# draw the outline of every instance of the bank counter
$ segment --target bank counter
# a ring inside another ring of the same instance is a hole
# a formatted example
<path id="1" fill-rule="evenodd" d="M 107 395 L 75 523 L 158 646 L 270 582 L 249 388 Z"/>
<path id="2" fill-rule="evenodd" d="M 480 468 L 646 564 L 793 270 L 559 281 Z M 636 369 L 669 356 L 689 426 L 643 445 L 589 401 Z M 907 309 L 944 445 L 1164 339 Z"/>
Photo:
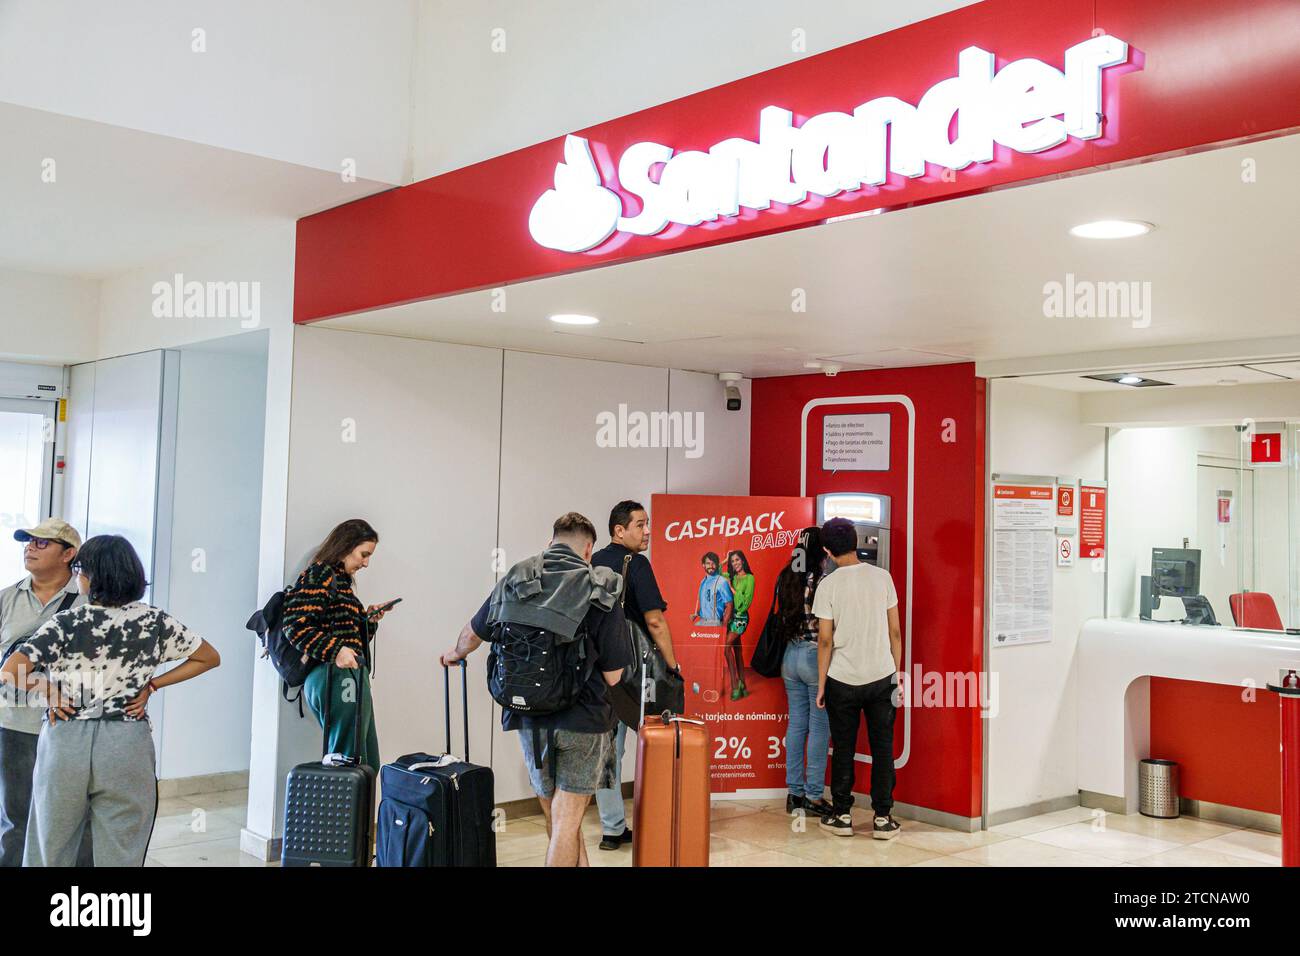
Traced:
<path id="1" fill-rule="evenodd" d="M 1263 781 L 1277 781 L 1279 756 L 1270 765 L 1266 755 L 1278 755 L 1279 719 L 1276 696 L 1265 689 L 1289 669 L 1300 673 L 1300 636 L 1285 632 L 1126 619 L 1092 619 L 1084 623 L 1078 645 L 1079 722 L 1078 727 L 1079 786 L 1084 805 L 1116 810 L 1138 812 L 1138 761 L 1167 754 L 1152 752 L 1152 678 L 1220 684 L 1218 700 L 1238 704 L 1247 688 L 1253 685 L 1255 697 L 1250 737 L 1269 735 L 1265 740 L 1243 740 L 1242 745 L 1262 750 L 1262 761 L 1253 761 L 1249 773 L 1258 773 Z"/>

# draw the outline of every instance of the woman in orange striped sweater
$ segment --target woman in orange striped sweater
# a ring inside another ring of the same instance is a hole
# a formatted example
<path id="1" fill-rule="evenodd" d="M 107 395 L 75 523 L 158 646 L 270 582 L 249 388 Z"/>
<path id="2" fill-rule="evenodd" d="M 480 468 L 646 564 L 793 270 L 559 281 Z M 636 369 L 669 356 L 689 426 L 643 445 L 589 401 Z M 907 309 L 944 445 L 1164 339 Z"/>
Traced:
<path id="1" fill-rule="evenodd" d="M 363 519 L 348 519 L 332 530 L 294 586 L 286 592 L 283 619 L 284 633 L 294 647 L 321 663 L 307 675 L 303 693 L 327 736 L 327 750 L 357 757 L 377 772 L 380 765 L 378 738 L 374 722 L 369 674 L 371 669 L 371 646 L 377 624 L 385 612 L 379 604 L 364 608 L 353 592 L 353 576 L 368 565 L 378 542 L 378 533 Z M 353 742 L 357 706 L 362 707 L 359 740 Z"/>

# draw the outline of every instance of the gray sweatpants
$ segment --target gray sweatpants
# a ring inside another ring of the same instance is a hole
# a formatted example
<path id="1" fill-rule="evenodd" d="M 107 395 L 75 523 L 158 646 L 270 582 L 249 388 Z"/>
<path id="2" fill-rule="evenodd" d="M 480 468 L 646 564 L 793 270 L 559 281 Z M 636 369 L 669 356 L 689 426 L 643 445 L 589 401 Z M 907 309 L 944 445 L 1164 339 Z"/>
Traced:
<path id="1" fill-rule="evenodd" d="M 34 787 L 23 866 L 67 867 L 76 865 L 79 847 L 89 811 L 95 867 L 142 867 L 157 811 L 157 785 L 151 725 L 144 721 L 86 720 L 61 721 L 44 727 L 40 735 L 34 777 Z"/>
<path id="2" fill-rule="evenodd" d="M 36 761 L 39 735 L 0 727 L 0 868 L 22 866 L 26 842 L 27 825 L 32 801 L 34 769 Z M 88 867 L 94 865 L 90 842 L 91 832 L 89 827 L 85 827 L 77 862 L 78 866 Z"/>

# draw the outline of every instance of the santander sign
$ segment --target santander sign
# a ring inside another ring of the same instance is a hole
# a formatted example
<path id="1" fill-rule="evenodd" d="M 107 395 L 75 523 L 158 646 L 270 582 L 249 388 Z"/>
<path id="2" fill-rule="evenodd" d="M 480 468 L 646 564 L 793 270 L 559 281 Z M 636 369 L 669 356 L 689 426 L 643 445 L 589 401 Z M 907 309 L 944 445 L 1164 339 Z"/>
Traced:
<path id="1" fill-rule="evenodd" d="M 603 183 L 586 138 L 566 136 L 564 161 L 555 167 L 554 186 L 537 199 L 528 218 L 532 239 L 546 248 L 573 253 L 594 249 L 616 232 L 650 237 L 673 225 L 691 226 L 739 215 L 741 208 L 760 210 L 885 184 L 890 172 L 909 179 L 924 176 L 927 163 L 956 171 L 993 160 L 995 144 L 1020 153 L 1040 153 L 1073 138 L 1095 140 L 1102 132 L 1102 79 L 1105 70 L 1128 62 L 1129 44 L 1110 35 L 1099 35 L 1065 50 L 1063 71 L 1035 58 L 1018 59 L 995 70 L 995 54 L 972 45 L 959 53 L 957 75 L 934 84 L 915 105 L 888 95 L 857 105 L 851 113 L 834 111 L 813 115 L 796 128 L 791 111 L 772 105 L 759 110 L 757 139 L 730 138 L 714 144 L 708 151 L 681 151 L 652 141 L 629 145 L 618 161 L 618 187 L 639 200 L 640 212 L 625 216 L 623 197 Z M 955 116 L 956 138 L 949 134 Z"/>

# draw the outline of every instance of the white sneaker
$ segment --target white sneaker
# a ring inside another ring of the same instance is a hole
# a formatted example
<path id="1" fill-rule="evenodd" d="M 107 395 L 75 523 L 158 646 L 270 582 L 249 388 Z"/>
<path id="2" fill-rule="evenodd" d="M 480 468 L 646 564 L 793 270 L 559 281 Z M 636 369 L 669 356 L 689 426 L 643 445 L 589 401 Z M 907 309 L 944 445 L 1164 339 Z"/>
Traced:
<path id="1" fill-rule="evenodd" d="M 873 824 L 873 839 L 884 840 L 890 840 L 896 837 L 901 829 L 900 825 L 891 816 L 885 817 L 875 816 Z"/>
<path id="2" fill-rule="evenodd" d="M 838 816 L 829 816 L 820 820 L 819 825 L 822 829 L 837 836 L 853 836 L 853 829 L 851 815 L 846 813 Z"/>

